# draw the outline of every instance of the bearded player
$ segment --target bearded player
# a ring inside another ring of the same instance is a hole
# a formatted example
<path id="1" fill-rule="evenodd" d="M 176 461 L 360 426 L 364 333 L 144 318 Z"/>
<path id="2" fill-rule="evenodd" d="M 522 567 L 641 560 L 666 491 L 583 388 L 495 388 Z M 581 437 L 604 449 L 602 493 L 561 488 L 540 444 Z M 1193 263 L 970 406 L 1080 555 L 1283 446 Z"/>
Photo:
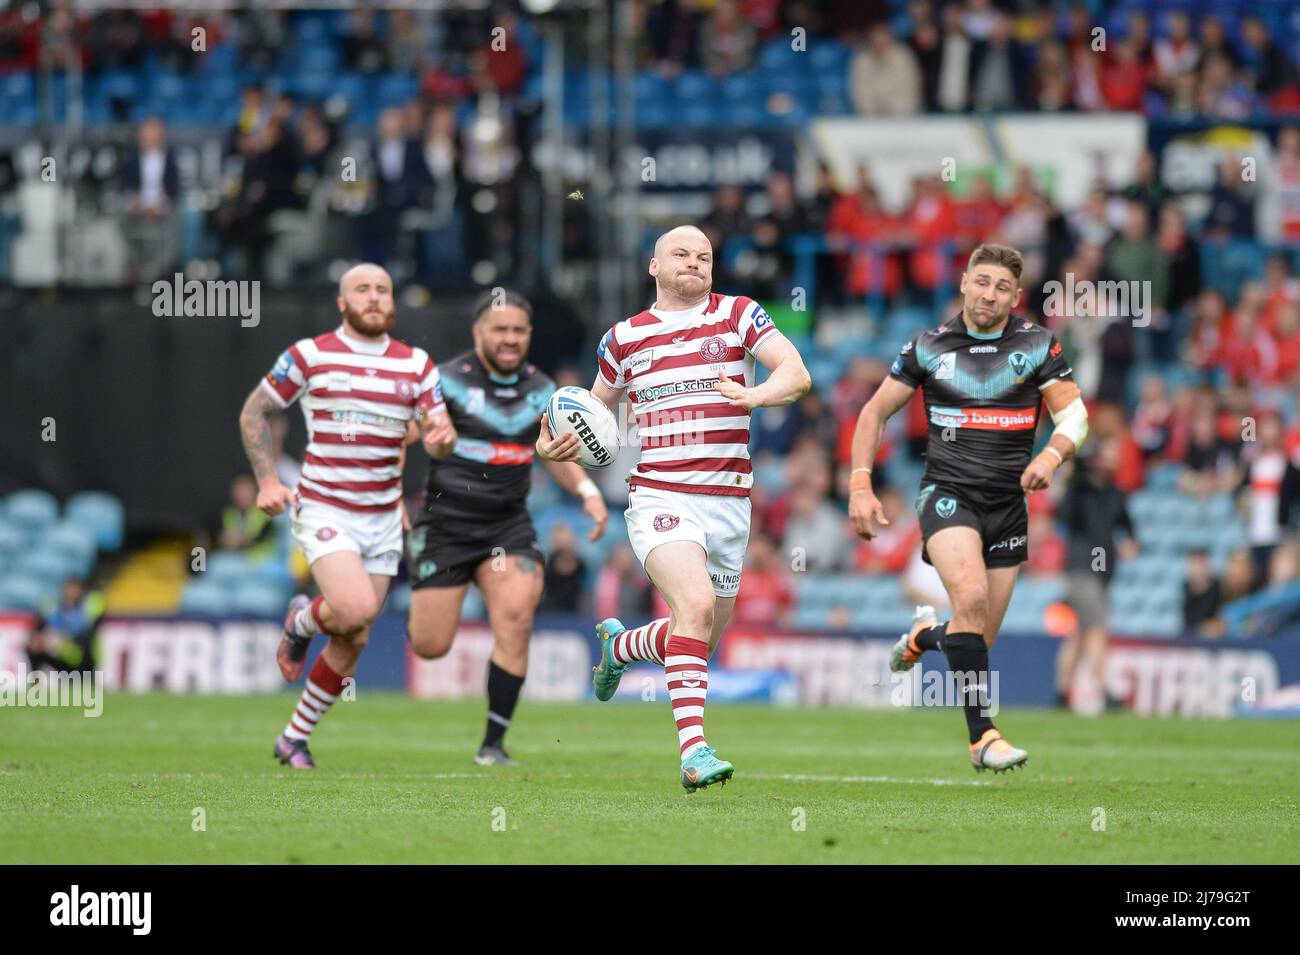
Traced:
<path id="1" fill-rule="evenodd" d="M 615 325 L 600 342 L 593 394 L 614 412 L 625 389 L 636 413 L 641 459 L 629 479 L 629 504 L 625 513 L 632 547 L 672 614 L 630 631 L 612 617 L 597 627 L 602 657 L 592 676 L 598 700 L 611 698 L 628 663 L 639 659 L 664 665 L 679 740 L 682 785 L 690 792 L 731 778 L 735 768 L 706 743 L 703 720 L 708 686 L 708 658 L 718 644 L 732 613 L 750 528 L 751 465 L 747 449 L 750 414 L 754 408 L 790 404 L 811 389 L 811 379 L 796 349 L 775 327 L 767 313 L 750 298 L 712 293 L 713 252 L 708 238 L 695 226 L 681 226 L 659 237 L 648 269 L 656 284 L 656 300 L 650 308 Z M 554 437 L 546 417 L 537 448 L 543 458 L 570 462 L 578 457 L 576 434 Z M 771 372 L 764 384 L 754 386 L 755 360 Z"/>
<path id="2" fill-rule="evenodd" d="M 353 673 L 402 556 L 404 514 L 400 487 L 403 443 L 409 421 L 418 420 L 424 448 L 436 460 L 450 455 L 457 436 L 444 407 L 437 369 L 426 353 L 388 336 L 396 321 L 391 278 L 382 267 L 362 263 L 341 277 L 337 305 L 343 320 L 338 329 L 291 345 L 249 396 L 239 417 L 244 446 L 259 486 L 257 505 L 272 516 L 293 508 L 293 535 L 305 553 L 321 595 L 312 600 L 300 594 L 291 601 L 276 659 L 286 681 L 301 678 L 311 637 L 319 633 L 329 640 L 312 669 L 300 699 L 273 752 L 280 762 L 296 769 L 315 768 L 307 745 L 313 730 L 341 692 L 344 680 Z M 279 482 L 274 465 L 269 417 L 301 398 L 309 439 L 296 495 Z"/>
<path id="3" fill-rule="evenodd" d="M 1011 598 L 1020 565 L 1027 559 L 1027 494 L 1048 488 L 1056 469 L 1081 446 L 1088 432 L 1086 411 L 1059 342 L 1042 326 L 1010 316 L 1021 295 L 1022 255 L 1008 247 L 986 244 L 974 249 L 961 280 L 962 313 L 905 343 L 888 376 L 860 413 L 852 444 L 850 521 L 856 533 L 869 540 L 877 533 L 872 523 L 888 524 L 871 484 L 872 467 L 886 421 L 909 402 L 916 388 L 922 386 L 929 425 L 926 467 L 916 503 L 923 535 L 923 558 L 937 569 L 952 604 L 952 618 L 940 625 L 931 607 L 919 607 L 910 632 L 901 636 L 891 655 L 890 669 L 900 672 L 912 668 L 926 650 L 941 650 L 958 682 L 969 732 L 970 756 L 976 770 L 1006 771 L 1026 763 L 1029 754 L 1006 741 L 990 720 L 987 684 L 989 654 Z M 1031 460 L 1041 402 L 1046 402 L 1055 427 L 1046 448 Z"/>
<path id="4" fill-rule="evenodd" d="M 544 559 L 526 506 L 540 415 L 556 388 L 553 380 L 527 361 L 532 329 L 530 302 L 515 292 L 487 291 L 474 305 L 473 349 L 440 365 L 439 374 L 449 414 L 458 436 L 453 453 L 444 460 L 431 462 L 424 508 L 415 520 L 411 536 L 412 597 L 408 627 L 409 640 L 416 654 L 429 660 L 445 655 L 452 646 L 469 582 L 474 581 L 482 593 L 495 640 L 487 677 L 488 711 L 485 732 L 475 762 L 481 765 L 513 765 L 503 742 L 525 679 L 533 618 L 543 590 Z M 557 483 L 582 499 L 584 509 L 594 522 L 589 539 L 596 540 L 604 531 L 608 517 L 602 494 L 578 464 L 543 461 Z"/>

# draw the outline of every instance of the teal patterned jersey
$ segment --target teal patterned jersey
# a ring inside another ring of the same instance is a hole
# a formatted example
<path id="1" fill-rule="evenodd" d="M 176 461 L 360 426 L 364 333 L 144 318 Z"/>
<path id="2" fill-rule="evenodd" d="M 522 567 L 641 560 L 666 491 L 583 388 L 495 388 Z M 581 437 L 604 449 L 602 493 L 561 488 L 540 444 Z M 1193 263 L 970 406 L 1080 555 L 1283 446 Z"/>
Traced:
<path id="1" fill-rule="evenodd" d="M 438 366 L 447 410 L 459 435 L 452 455 L 443 461 L 430 461 L 425 509 L 437 513 L 490 516 L 523 509 L 531 484 L 531 469 L 541 416 L 556 386 L 551 378 L 530 364 L 524 364 L 515 375 L 503 378 L 490 374 L 473 350 Z"/>
<path id="2" fill-rule="evenodd" d="M 983 488 L 996 492 L 1019 493 L 1021 475 L 1030 461 L 1040 414 L 1042 390 L 1057 381 L 1072 381 L 1072 371 L 1055 337 L 1041 325 L 1013 316 L 1001 332 L 987 337 L 970 334 L 960 314 L 938 327 L 920 333 L 903 346 L 890 371 L 890 376 L 910 387 L 922 388 L 929 427 L 925 481 Z"/>

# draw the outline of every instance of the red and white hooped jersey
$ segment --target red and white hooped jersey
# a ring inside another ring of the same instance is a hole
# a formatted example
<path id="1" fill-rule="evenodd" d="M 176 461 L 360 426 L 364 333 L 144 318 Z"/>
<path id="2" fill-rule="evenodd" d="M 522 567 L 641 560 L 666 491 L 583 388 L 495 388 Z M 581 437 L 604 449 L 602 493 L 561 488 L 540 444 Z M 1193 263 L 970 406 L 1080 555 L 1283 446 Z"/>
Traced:
<path id="1" fill-rule="evenodd" d="M 616 390 L 626 389 L 636 417 L 641 453 L 639 462 L 629 480 L 630 484 L 703 494 L 748 496 L 753 482 L 748 449 L 750 414 L 730 407 L 730 402 L 716 391 L 719 370 L 744 387 L 754 386 L 755 352 L 767 341 L 782 337 L 763 308 L 750 298 L 713 293 L 700 306 L 684 311 L 647 310 L 616 324 L 604 337 L 598 349 L 598 375 L 606 385 Z"/>
<path id="2" fill-rule="evenodd" d="M 346 337 L 341 328 L 312 339 L 301 339 L 283 353 L 261 384 L 283 408 L 300 398 L 309 438 L 297 491 L 301 499 L 316 501 L 350 511 L 370 513 L 396 509 L 401 497 L 400 450 L 409 420 L 444 408 L 438 372 L 427 353 L 390 337 L 374 344 Z"/>

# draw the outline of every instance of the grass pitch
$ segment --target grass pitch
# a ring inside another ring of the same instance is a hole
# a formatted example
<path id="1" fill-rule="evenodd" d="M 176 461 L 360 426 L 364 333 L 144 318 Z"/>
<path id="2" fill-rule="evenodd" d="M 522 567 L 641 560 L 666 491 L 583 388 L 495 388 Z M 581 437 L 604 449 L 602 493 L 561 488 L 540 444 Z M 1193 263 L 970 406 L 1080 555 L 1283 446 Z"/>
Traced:
<path id="1" fill-rule="evenodd" d="M 274 762 L 270 750 L 297 697 L 287 694 L 244 698 L 109 695 L 100 719 L 61 709 L 0 709 L 0 839 L 6 863 L 278 863 L 575 862 L 642 863 L 828 862 L 833 863 L 1283 863 L 1300 859 L 1300 751 L 1294 722 L 1143 719 L 1121 714 L 1083 720 L 1066 714 L 1007 709 L 996 720 L 1011 740 L 1032 753 L 1027 769 L 996 777 L 970 768 L 962 716 L 954 710 L 789 710 L 715 704 L 708 713 L 709 742 L 737 766 L 735 781 L 687 796 L 677 780 L 676 739 L 667 702 L 570 705 L 523 702 L 507 740 L 517 768 L 483 769 L 471 763 L 482 731 L 484 702 L 431 703 L 378 693 L 335 706 L 312 739 L 319 770 L 297 773 Z"/>

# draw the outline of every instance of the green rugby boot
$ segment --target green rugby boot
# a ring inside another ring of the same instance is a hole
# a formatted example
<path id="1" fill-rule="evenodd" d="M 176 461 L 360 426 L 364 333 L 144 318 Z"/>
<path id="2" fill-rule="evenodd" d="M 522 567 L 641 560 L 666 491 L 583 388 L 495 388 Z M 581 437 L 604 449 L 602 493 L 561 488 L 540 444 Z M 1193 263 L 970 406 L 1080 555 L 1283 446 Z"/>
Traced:
<path id="1" fill-rule="evenodd" d="M 697 750 L 681 763 L 681 783 L 687 792 L 694 792 L 716 783 L 725 784 L 734 775 L 734 767 L 730 762 L 716 758 L 714 748 L 706 746 Z"/>
<path id="2" fill-rule="evenodd" d="M 593 668 L 592 683 L 598 701 L 608 701 L 615 693 L 627 665 L 615 663 L 613 652 L 613 640 L 626 629 L 617 618 L 607 618 L 596 626 L 596 635 L 601 645 L 601 663 Z"/>

